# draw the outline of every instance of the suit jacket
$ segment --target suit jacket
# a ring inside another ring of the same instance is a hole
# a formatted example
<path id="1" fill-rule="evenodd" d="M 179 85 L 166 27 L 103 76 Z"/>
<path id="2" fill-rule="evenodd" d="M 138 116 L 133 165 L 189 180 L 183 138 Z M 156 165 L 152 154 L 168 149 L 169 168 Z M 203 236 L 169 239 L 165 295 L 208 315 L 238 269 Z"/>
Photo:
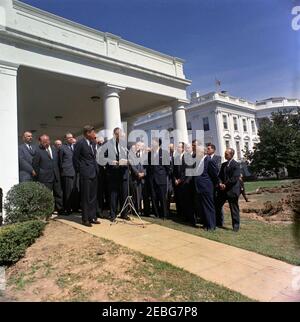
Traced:
<path id="1" fill-rule="evenodd" d="M 83 138 L 77 142 L 74 147 L 73 158 L 73 162 L 74 168 L 76 173 L 79 173 L 81 178 L 90 179 L 94 179 L 98 174 L 99 168 L 98 170 L 98 165 L 96 161 L 96 152 L 95 143 L 91 143 L 90 147 L 85 138 Z"/>
<path id="2" fill-rule="evenodd" d="M 197 163 L 195 157 L 196 159 L 196 155 L 194 153 L 192 154 L 188 153 L 184 153 L 184 183 L 187 184 L 192 185 L 193 183 L 193 177 L 188 174 L 188 169 L 195 169 Z"/>
<path id="3" fill-rule="evenodd" d="M 210 158 L 206 156 L 203 161 L 204 163 L 203 167 L 203 171 L 201 175 L 193 177 L 196 191 L 198 193 L 209 193 L 213 194 L 214 188 L 214 187 L 218 182 L 218 170 L 215 162 L 213 162 Z"/>
<path id="4" fill-rule="evenodd" d="M 116 142 L 114 139 L 110 139 L 103 148 L 106 149 L 105 153 L 105 157 L 109 160 L 106 167 L 107 167 L 108 174 L 111 178 L 111 180 L 117 179 L 127 180 L 128 178 L 128 166 L 126 165 L 113 165 L 112 162 L 115 161 L 120 161 L 121 159 L 128 160 L 128 156 L 127 147 L 125 147 L 120 141 L 119 146 L 119 156 L 117 153 L 116 146 Z"/>
<path id="5" fill-rule="evenodd" d="M 185 179 L 185 171 L 186 167 L 185 160 L 185 155 L 183 155 L 181 159 L 179 155 L 176 155 L 174 159 L 173 170 L 173 177 L 174 181 L 179 179 L 182 181 L 186 180 Z"/>
<path id="6" fill-rule="evenodd" d="M 63 144 L 59 150 L 58 155 L 59 153 L 59 162 L 61 174 L 62 177 L 74 177 L 75 175 L 75 171 L 73 163 L 73 151 L 70 146 L 69 144 Z"/>
<path id="7" fill-rule="evenodd" d="M 50 157 L 47 152 L 42 146 L 38 146 L 38 147 L 35 154 L 33 158 L 33 168 L 35 171 L 37 175 L 37 181 L 41 182 L 42 183 L 52 183 L 56 181 L 60 181 L 59 161 L 57 149 L 55 147 L 51 146 L 52 154 L 52 160 Z"/>
<path id="8" fill-rule="evenodd" d="M 233 159 L 229 162 L 227 161 L 222 164 L 221 169 L 219 173 L 219 179 L 220 183 L 222 183 L 226 185 L 226 189 L 225 189 L 224 193 L 226 193 L 228 197 L 238 197 L 240 194 L 240 179 L 239 181 L 241 171 L 239 163 Z"/>
<path id="9" fill-rule="evenodd" d="M 210 159 L 216 163 L 218 170 L 219 171 L 220 171 L 222 163 L 222 161 L 221 163 L 222 159 L 220 155 L 215 155 Z"/>
<path id="10" fill-rule="evenodd" d="M 143 162 L 145 160 L 141 157 L 140 157 L 135 160 L 135 161 L 139 160 L 140 161 L 137 165 L 136 163 L 138 162 L 132 163 L 131 162 L 130 169 L 131 167 L 132 181 L 135 182 L 139 182 L 144 183 L 145 181 L 145 177 L 147 173 L 146 168 L 146 167 Z M 138 174 L 140 173 L 144 173 L 145 176 L 141 179 L 139 179 Z"/>
<path id="11" fill-rule="evenodd" d="M 29 181 L 33 180 L 32 173 L 33 169 L 32 162 L 34 156 L 36 152 L 36 146 L 32 145 L 32 151 L 29 150 L 25 143 L 19 146 L 19 180 L 20 182 Z"/>
<path id="12" fill-rule="evenodd" d="M 168 184 L 168 180 L 171 169 L 170 161 L 170 157 L 168 152 L 160 148 L 156 158 L 152 152 L 148 152 L 148 174 L 151 180 L 157 184 L 158 185 L 166 185 Z"/>

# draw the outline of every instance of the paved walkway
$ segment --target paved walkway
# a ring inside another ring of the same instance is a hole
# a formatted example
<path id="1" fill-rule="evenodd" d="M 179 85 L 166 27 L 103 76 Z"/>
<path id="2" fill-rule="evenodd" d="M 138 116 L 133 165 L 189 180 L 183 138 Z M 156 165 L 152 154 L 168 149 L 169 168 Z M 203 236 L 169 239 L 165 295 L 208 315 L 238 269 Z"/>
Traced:
<path id="1" fill-rule="evenodd" d="M 146 223 L 144 229 L 136 218 L 130 222 L 118 221 L 115 225 L 104 219 L 100 225 L 94 225 L 91 229 L 80 224 L 80 217 L 74 216 L 58 220 L 71 226 L 96 236 L 111 240 L 121 245 L 155 258 L 159 260 L 168 262 L 197 275 L 206 280 L 222 285 L 258 301 L 295 301 L 300 302 L 300 292 L 293 291 L 292 285 L 297 283 L 296 277 L 300 274 L 299 269 L 289 264 L 251 252 L 179 231 L 164 227 L 156 224 Z"/>

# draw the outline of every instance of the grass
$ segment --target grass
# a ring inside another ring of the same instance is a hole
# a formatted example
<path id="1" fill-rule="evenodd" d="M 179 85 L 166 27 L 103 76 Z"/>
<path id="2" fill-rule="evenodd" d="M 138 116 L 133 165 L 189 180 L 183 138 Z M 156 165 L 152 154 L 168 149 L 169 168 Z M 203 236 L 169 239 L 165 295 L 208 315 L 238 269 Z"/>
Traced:
<path id="1" fill-rule="evenodd" d="M 178 218 L 171 219 L 163 221 L 155 218 L 147 218 L 148 221 L 164 226 L 209 239 L 240 248 L 248 250 L 267 256 L 274 258 L 296 265 L 300 265 L 300 241 L 297 237 L 300 233 L 300 227 L 295 224 L 274 224 L 266 223 L 251 219 L 241 218 L 241 229 L 239 233 L 233 233 L 231 226 L 231 219 L 228 213 L 225 216 L 225 224 L 226 230 L 222 229 L 218 229 L 213 232 L 208 232 L 200 228 L 192 227 L 184 223 Z"/>
<path id="2" fill-rule="evenodd" d="M 246 192 L 254 192 L 259 188 L 271 188 L 275 187 L 292 183 L 292 182 L 296 180 L 290 179 L 287 179 L 283 180 L 265 180 L 253 181 L 245 182 L 245 186 Z"/>
<path id="3" fill-rule="evenodd" d="M 166 300 L 170 301 L 174 300 L 185 301 L 250 301 L 247 297 L 223 287 L 207 281 L 195 275 L 165 262 L 159 261 L 151 257 L 143 256 L 143 260 L 139 269 L 134 271 L 135 277 L 137 281 L 145 279 L 143 283 L 138 282 L 135 287 L 140 291 L 146 290 L 150 296 L 158 298 L 163 301 Z"/>

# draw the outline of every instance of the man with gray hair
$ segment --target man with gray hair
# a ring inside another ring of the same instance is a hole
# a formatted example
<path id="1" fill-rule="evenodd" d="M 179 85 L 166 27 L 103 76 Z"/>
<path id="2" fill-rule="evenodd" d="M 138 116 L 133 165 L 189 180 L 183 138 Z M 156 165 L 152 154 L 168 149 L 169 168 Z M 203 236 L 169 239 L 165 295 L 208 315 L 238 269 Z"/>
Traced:
<path id="1" fill-rule="evenodd" d="M 22 138 L 24 143 L 19 146 L 19 181 L 22 182 L 33 181 L 33 180 L 36 176 L 36 174 L 32 166 L 32 161 L 34 156 L 36 152 L 36 147 L 32 144 L 33 138 L 32 133 L 28 131 L 25 131 Z"/>
<path id="2" fill-rule="evenodd" d="M 66 133 L 64 139 L 65 137 L 65 142 L 58 151 L 59 155 L 59 161 L 61 177 L 62 180 L 63 198 L 64 209 L 66 213 L 66 215 L 70 215 L 75 209 L 75 205 L 76 199 L 75 200 L 76 182 L 76 175 L 73 163 L 73 154 L 74 150 L 73 139 L 73 135 L 70 133 Z"/>
<path id="3" fill-rule="evenodd" d="M 227 148 L 225 152 L 225 158 L 227 161 L 222 164 L 219 174 L 219 191 L 217 199 L 216 210 L 216 218 L 218 227 L 223 227 L 224 219 L 222 213 L 222 208 L 226 201 L 228 201 L 231 213 L 233 230 L 238 233 L 240 226 L 240 219 L 239 206 L 238 201 L 240 193 L 240 182 L 239 180 L 241 171 L 239 163 L 233 159 L 235 152 L 233 148 Z"/>

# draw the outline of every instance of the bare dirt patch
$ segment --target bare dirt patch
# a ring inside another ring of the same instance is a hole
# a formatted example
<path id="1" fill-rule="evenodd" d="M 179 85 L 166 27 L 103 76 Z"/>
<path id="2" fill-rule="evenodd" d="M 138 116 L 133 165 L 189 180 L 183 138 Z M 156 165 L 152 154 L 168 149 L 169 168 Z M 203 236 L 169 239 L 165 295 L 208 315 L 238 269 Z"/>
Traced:
<path id="1" fill-rule="evenodd" d="M 275 223 L 291 223 L 296 221 L 294 220 L 299 220 L 300 208 L 300 181 L 295 181 L 290 184 L 272 188 L 259 188 L 255 192 L 248 194 L 249 200 L 251 202 L 246 202 L 240 198 L 240 206 L 241 212 L 244 217 Z"/>
<path id="2" fill-rule="evenodd" d="M 123 284 L 133 282 L 133 277 L 126 273 L 128 269 L 134 267 L 138 260 L 137 256 L 107 241 L 97 238 L 65 225 L 52 220 L 48 225 L 43 236 L 33 245 L 26 251 L 26 256 L 15 265 L 7 270 L 8 286 L 5 296 L 13 300 L 40 301 L 58 301 L 62 300 L 73 301 L 95 300 L 100 301 L 106 301 L 111 300 L 111 296 L 115 291 L 112 281 L 119 280 L 121 289 Z"/>

